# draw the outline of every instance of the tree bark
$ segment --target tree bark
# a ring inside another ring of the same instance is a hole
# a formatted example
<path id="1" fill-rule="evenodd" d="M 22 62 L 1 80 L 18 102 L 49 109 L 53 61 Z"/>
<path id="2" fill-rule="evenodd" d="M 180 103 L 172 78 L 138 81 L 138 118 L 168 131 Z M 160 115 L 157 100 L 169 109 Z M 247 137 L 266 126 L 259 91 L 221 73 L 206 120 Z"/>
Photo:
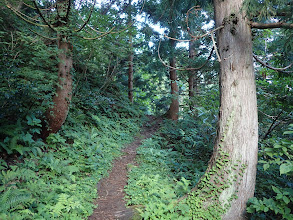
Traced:
<path id="1" fill-rule="evenodd" d="M 214 0 L 214 4 L 216 27 L 224 25 L 224 28 L 218 31 L 217 39 L 219 52 L 222 59 L 220 66 L 220 103 L 219 118 L 216 142 L 214 146 L 214 151 L 209 163 L 208 169 L 198 185 L 197 193 L 195 198 L 207 197 L 207 200 L 203 200 L 201 210 L 205 211 L 209 210 L 211 216 L 218 212 L 217 219 L 236 220 L 245 219 L 246 204 L 249 198 L 253 197 L 255 188 L 258 142 L 258 118 L 257 113 L 256 90 L 253 65 L 251 31 L 249 22 L 241 11 L 241 7 L 244 0 Z M 196 215 L 196 211 L 193 211 L 194 215 Z M 212 190 L 213 194 L 208 191 Z"/>
<path id="2" fill-rule="evenodd" d="M 172 99 L 169 110 L 168 109 L 167 116 L 168 118 L 174 120 L 178 120 L 179 115 L 179 104 L 178 95 L 179 89 L 177 83 L 177 77 L 176 70 L 172 68 L 170 68 L 169 72 L 170 76 L 171 86 L 171 93 Z M 172 51 L 172 56 L 170 59 L 170 66 L 175 68 L 176 66 L 176 61 Z M 174 50 L 175 46 L 175 41 L 171 39 L 170 41 L 171 49 L 172 50 Z"/>
<path id="3" fill-rule="evenodd" d="M 128 97 L 130 102 L 133 103 L 133 51 L 132 34 L 130 30 L 129 31 L 129 42 L 130 50 L 128 58 Z M 128 5 L 128 23 L 130 24 L 132 19 L 131 10 L 131 0 L 129 0 Z"/>
<path id="4" fill-rule="evenodd" d="M 253 64 L 251 30 L 248 21 L 240 10 L 244 0 L 224 0 L 214 0 L 215 16 L 216 25 L 219 26 L 223 24 L 226 26 L 218 32 L 218 44 L 220 55 L 222 58 L 220 65 L 220 98 L 219 125 L 217 137 L 212 158 L 209 167 L 214 166 L 216 161 L 219 156 L 219 148 L 222 147 L 223 151 L 228 153 L 230 162 L 225 165 L 230 168 L 235 164 L 239 163 L 246 168 L 243 173 L 243 178 L 238 183 L 234 182 L 228 189 L 224 190 L 220 197 L 221 203 L 227 203 L 229 198 L 235 193 L 238 198 L 231 201 L 231 207 L 222 219 L 244 219 L 244 215 L 248 199 L 254 195 L 256 174 L 258 143 L 258 120 L 257 111 L 256 90 Z M 239 175 L 240 171 L 238 167 L 234 172 L 226 175 L 226 179 L 233 178 L 234 175 Z"/>
<path id="5" fill-rule="evenodd" d="M 277 23 L 263 23 L 251 22 L 251 26 L 252 28 L 263 29 L 268 29 L 279 28 L 283 28 L 292 29 L 293 28 L 293 24 L 291 23 L 275 22 Z"/>
<path id="6" fill-rule="evenodd" d="M 194 92 L 196 88 L 197 91 L 197 79 L 195 82 L 194 80 L 196 73 L 196 71 L 195 70 L 191 70 L 189 71 L 188 82 L 189 94 L 190 110 L 193 110 L 194 106 L 194 104 L 192 100 L 194 96 Z M 193 41 L 189 41 L 189 58 L 191 61 L 193 60 L 195 56 L 194 43 Z"/>
<path id="7" fill-rule="evenodd" d="M 129 56 L 128 59 L 128 91 L 129 89 L 128 93 L 128 97 L 130 102 L 133 103 L 133 55 L 132 51 L 131 51 Z M 131 44 L 131 48 L 132 50 L 132 42 Z"/>
<path id="8" fill-rule="evenodd" d="M 69 42 L 63 40 L 63 37 L 60 36 L 58 43 L 59 54 L 58 59 L 59 57 L 58 70 L 58 83 L 55 96 L 53 98 L 53 106 L 47 111 L 46 116 L 48 125 L 43 128 L 42 136 L 44 139 L 52 133 L 56 133 L 61 127 L 65 121 L 69 110 L 69 106 L 72 96 L 72 76 L 70 72 L 72 68 L 73 63 L 72 58 L 69 54 L 71 49 L 71 46 Z"/>

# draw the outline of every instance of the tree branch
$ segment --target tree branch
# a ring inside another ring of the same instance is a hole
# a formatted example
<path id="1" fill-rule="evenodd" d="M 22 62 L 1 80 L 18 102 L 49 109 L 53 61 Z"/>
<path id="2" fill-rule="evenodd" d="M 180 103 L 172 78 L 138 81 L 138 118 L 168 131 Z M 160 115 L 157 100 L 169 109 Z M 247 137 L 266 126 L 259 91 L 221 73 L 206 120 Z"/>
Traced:
<path id="1" fill-rule="evenodd" d="M 11 5 L 7 4 L 6 7 L 13 11 L 16 15 L 25 21 L 33 25 L 34 25 L 42 27 L 49 27 L 46 25 L 39 24 L 35 22 L 34 21 L 40 22 L 38 21 L 40 20 L 37 20 L 20 12 L 13 8 L 12 7 Z"/>
<path id="2" fill-rule="evenodd" d="M 44 17 L 41 11 L 40 10 L 40 9 L 37 4 L 35 0 L 33 2 L 33 3 L 36 8 L 37 12 L 40 16 L 45 24 L 53 31 L 56 31 L 54 29 L 47 21 Z"/>
<path id="3" fill-rule="evenodd" d="M 162 64 L 167 67 L 171 69 L 180 71 L 193 70 L 199 70 L 205 66 L 212 56 L 212 53 L 214 49 L 214 46 L 212 49 L 210 54 L 208 58 L 205 62 L 205 63 L 200 66 L 201 67 L 193 68 L 179 68 L 173 67 L 169 65 L 165 64 L 160 55 L 160 48 L 161 40 L 159 41 L 158 50 L 158 57 Z"/>
<path id="4" fill-rule="evenodd" d="M 262 139 L 265 140 L 268 136 L 274 129 L 276 127 L 282 122 L 279 121 L 275 126 L 275 124 L 280 116 L 283 114 L 283 110 L 275 117 L 274 117 L 273 121 L 270 126 L 268 130 Z"/>
<path id="5" fill-rule="evenodd" d="M 254 53 L 253 56 L 257 62 L 258 62 L 265 67 L 266 67 L 275 71 L 285 73 L 292 73 L 293 71 L 284 71 L 289 68 L 293 65 L 293 63 L 292 63 L 286 67 L 282 68 L 276 68 L 271 66 L 267 64 L 263 61 L 258 58 Z"/>
<path id="6" fill-rule="evenodd" d="M 96 0 L 95 0 L 92 7 L 89 15 L 87 20 L 83 22 L 85 23 L 75 32 L 79 32 L 80 31 L 87 25 L 90 20 L 92 13 L 94 9 L 95 3 L 96 5 Z"/>
<path id="7" fill-rule="evenodd" d="M 69 15 L 71 7 L 71 0 L 68 0 L 68 5 L 67 9 L 66 18 L 65 17 L 66 21 L 69 19 Z"/>
<path id="8" fill-rule="evenodd" d="M 272 23 L 263 23 L 251 22 L 251 28 L 264 29 L 280 28 L 284 28 L 291 29 L 293 28 L 293 23 L 286 23 L 282 22 Z"/>

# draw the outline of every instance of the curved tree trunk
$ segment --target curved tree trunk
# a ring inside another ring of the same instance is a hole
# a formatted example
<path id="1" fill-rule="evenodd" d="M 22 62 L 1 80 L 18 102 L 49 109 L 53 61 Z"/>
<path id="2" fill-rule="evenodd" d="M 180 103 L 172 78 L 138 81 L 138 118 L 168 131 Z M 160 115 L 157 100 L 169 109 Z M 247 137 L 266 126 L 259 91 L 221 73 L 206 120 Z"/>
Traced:
<path id="1" fill-rule="evenodd" d="M 72 96 L 72 77 L 70 71 L 72 68 L 72 57 L 69 55 L 71 46 L 69 42 L 65 41 L 62 41 L 62 36 L 58 41 L 59 57 L 58 55 L 59 60 L 58 67 L 58 83 L 55 96 L 53 98 L 53 106 L 47 111 L 46 116 L 48 124 L 43 130 L 42 135 L 44 139 L 52 133 L 56 133 L 61 127 L 65 121 L 69 110 L 69 106 Z"/>
<path id="2" fill-rule="evenodd" d="M 220 105 L 218 131 L 214 151 L 207 170 L 205 174 L 199 183 L 194 197 L 190 197 L 190 201 L 197 199 L 206 198 L 201 200 L 201 210 L 206 213 L 209 219 L 221 219 L 234 220 L 245 219 L 246 204 L 249 198 L 254 196 L 256 173 L 258 142 L 258 122 L 257 113 L 256 90 L 253 65 L 251 31 L 245 16 L 240 11 L 243 0 L 214 0 L 216 27 L 224 25 L 223 29 L 219 30 L 217 37 L 218 43 L 218 47 L 221 58 L 220 69 Z M 196 210 L 193 210 L 193 216 L 197 215 Z"/>

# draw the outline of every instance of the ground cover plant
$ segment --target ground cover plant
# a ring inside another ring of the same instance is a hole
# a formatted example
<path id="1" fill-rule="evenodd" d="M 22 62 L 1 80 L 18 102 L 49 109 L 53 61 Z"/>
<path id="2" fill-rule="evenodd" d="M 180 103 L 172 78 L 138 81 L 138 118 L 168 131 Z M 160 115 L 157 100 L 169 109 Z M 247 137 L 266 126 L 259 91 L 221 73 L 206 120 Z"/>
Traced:
<path id="1" fill-rule="evenodd" d="M 14 153 L 17 159 L 11 158 L 7 161 L 1 159 L 0 174 L 1 185 L 0 189 L 1 193 L 0 198 L 0 219 L 84 219 L 92 214 L 94 208 L 93 201 L 97 196 L 96 186 L 100 179 L 107 174 L 107 170 L 111 168 L 112 160 L 121 154 L 120 151 L 124 144 L 128 143 L 139 130 L 139 125 L 138 118 L 114 117 L 110 118 L 97 112 L 97 114 L 83 112 L 81 109 L 75 108 L 68 117 L 68 120 L 59 134 L 53 134 L 48 137 L 46 145 L 40 141 L 35 141 L 31 139 L 22 144 L 27 147 L 12 148 L 10 153 Z M 22 141 L 18 139 L 18 144 Z"/>
<path id="2" fill-rule="evenodd" d="M 197 183 L 205 171 L 210 156 L 212 152 L 212 146 L 209 139 L 216 133 L 212 124 L 203 124 L 211 114 L 201 109 L 198 120 L 188 115 L 183 116 L 184 120 L 179 120 L 176 124 L 172 121 L 166 120 L 156 135 L 151 138 L 144 141 L 137 151 L 138 157 L 137 161 L 139 165 L 132 167 L 129 176 L 128 184 L 125 189 L 127 194 L 126 198 L 129 206 L 136 207 L 139 212 L 142 219 L 190 219 L 190 207 L 184 202 L 179 202 L 180 198 L 186 195 Z"/>

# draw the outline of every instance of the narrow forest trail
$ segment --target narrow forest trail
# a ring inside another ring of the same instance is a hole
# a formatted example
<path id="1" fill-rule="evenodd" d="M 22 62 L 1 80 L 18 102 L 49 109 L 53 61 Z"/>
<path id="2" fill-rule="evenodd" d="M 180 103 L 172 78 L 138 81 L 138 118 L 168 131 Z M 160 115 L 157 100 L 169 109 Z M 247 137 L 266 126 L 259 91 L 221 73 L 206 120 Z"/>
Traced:
<path id="1" fill-rule="evenodd" d="M 108 177 L 101 180 L 98 185 L 98 194 L 99 198 L 94 202 L 99 205 L 94 211 L 94 212 L 89 218 L 89 220 L 128 220 L 132 218 L 133 212 L 132 210 L 126 207 L 124 199 L 125 196 L 124 187 L 127 183 L 127 172 L 128 174 L 127 165 L 130 164 L 135 164 L 136 150 L 141 144 L 143 140 L 151 137 L 159 127 L 162 120 L 161 118 L 156 119 L 153 117 L 149 117 L 151 126 L 144 126 L 139 136 L 135 138 L 135 140 L 122 150 L 123 155 L 115 160 L 111 171 Z"/>

